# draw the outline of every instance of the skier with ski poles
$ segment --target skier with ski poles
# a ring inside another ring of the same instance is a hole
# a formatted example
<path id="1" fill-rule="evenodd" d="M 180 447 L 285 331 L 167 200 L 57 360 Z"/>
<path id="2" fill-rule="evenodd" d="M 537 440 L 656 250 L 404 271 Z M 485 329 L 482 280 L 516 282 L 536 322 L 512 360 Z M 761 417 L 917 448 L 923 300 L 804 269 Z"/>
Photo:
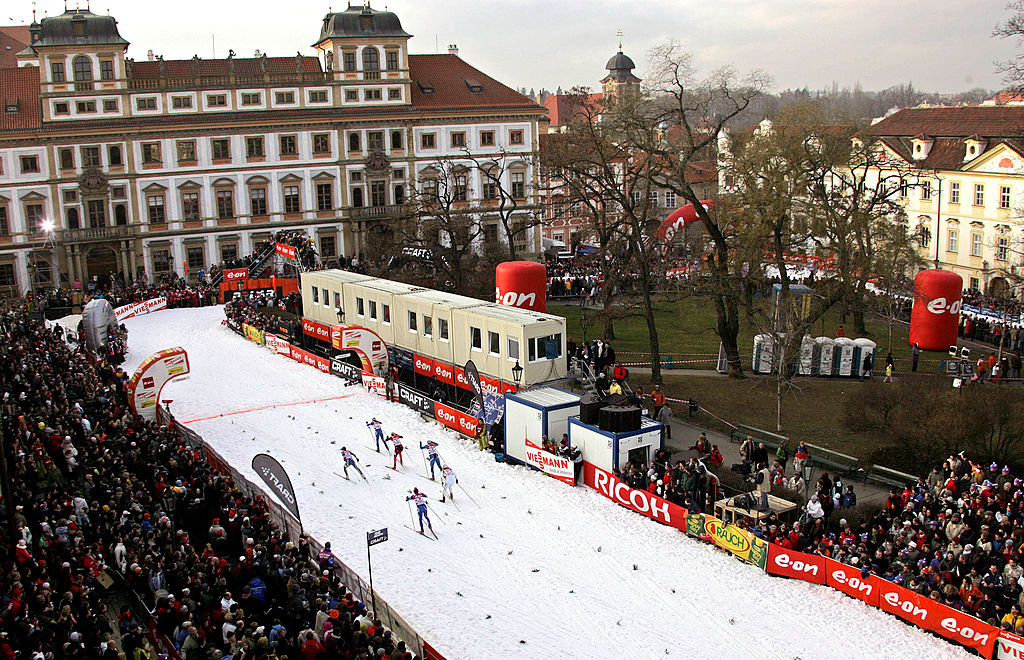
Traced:
<path id="1" fill-rule="evenodd" d="M 348 468 L 353 467 L 365 481 L 366 479 L 365 475 L 362 471 L 355 463 L 359 460 L 355 454 L 343 446 L 341 449 L 342 456 L 344 461 L 344 468 L 345 478 L 348 479 Z"/>
<path id="2" fill-rule="evenodd" d="M 454 504 L 454 495 L 453 490 L 458 481 L 457 477 L 453 469 L 452 469 L 446 465 L 441 468 L 442 476 L 441 482 L 442 484 L 442 496 L 441 501 L 445 502 L 447 497 L 451 497 Z"/>
<path id="3" fill-rule="evenodd" d="M 432 440 L 428 440 L 426 444 L 420 443 L 420 447 L 421 451 L 426 450 L 429 461 L 431 475 L 429 479 L 434 480 L 434 472 L 435 464 L 438 469 L 442 468 L 437 450 L 438 444 Z"/>
<path id="4" fill-rule="evenodd" d="M 425 534 L 423 524 L 425 520 L 432 534 L 436 537 L 435 533 L 428 515 L 427 500 L 427 496 L 419 491 L 418 488 L 414 488 L 412 492 L 406 499 L 408 501 L 414 501 L 416 505 L 420 527 L 419 534 Z"/>
<path id="5" fill-rule="evenodd" d="M 374 431 L 376 446 L 376 451 L 380 453 L 380 444 L 383 440 L 386 449 L 389 449 L 387 444 L 388 440 L 383 434 L 382 423 L 374 417 L 371 421 L 366 423 L 366 426 Z"/>
<path id="6" fill-rule="evenodd" d="M 393 469 L 397 471 L 397 463 L 400 462 L 404 465 L 404 460 L 402 454 L 404 450 L 404 445 L 402 441 L 402 436 L 393 432 L 390 437 L 394 447 L 393 464 Z"/>

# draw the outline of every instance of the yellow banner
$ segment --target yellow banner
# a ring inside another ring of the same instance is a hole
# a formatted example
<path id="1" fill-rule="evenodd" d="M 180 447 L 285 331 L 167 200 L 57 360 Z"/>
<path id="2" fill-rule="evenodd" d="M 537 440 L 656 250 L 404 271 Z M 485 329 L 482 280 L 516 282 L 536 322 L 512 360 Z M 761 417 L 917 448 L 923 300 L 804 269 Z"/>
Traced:
<path id="1" fill-rule="evenodd" d="M 717 545 L 731 552 L 742 559 L 758 566 L 764 570 L 767 558 L 767 543 L 750 532 L 735 525 L 727 524 L 713 516 L 705 514 L 689 515 L 687 529 L 688 533 L 695 536 L 707 535 Z"/>
<path id="2" fill-rule="evenodd" d="M 258 329 L 248 324 L 243 324 L 243 328 L 246 338 L 261 345 L 265 345 L 265 336 L 264 331 Z"/>

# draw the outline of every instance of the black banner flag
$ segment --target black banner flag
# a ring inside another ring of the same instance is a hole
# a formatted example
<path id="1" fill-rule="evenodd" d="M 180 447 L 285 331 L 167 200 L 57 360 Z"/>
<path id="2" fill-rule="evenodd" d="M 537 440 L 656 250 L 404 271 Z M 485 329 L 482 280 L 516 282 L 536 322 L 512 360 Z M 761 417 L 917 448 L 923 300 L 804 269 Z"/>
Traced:
<path id="1" fill-rule="evenodd" d="M 301 523 L 296 497 L 290 479 L 285 470 L 277 460 L 265 453 L 255 455 L 252 461 L 252 468 L 263 480 L 288 511 Z"/>

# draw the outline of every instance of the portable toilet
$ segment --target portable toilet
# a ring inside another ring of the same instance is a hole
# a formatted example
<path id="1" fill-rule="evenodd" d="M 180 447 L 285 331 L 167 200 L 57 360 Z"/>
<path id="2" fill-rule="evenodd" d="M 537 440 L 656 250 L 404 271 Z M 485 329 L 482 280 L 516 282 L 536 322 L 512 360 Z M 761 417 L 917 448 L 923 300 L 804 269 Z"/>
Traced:
<path id="1" fill-rule="evenodd" d="M 833 361 L 838 364 L 838 370 L 834 370 L 835 374 L 841 377 L 849 377 L 854 375 L 854 353 L 855 345 L 853 340 L 845 337 L 840 337 L 835 339 L 835 348 Z"/>
<path id="2" fill-rule="evenodd" d="M 836 365 L 833 358 L 834 354 L 835 343 L 833 339 L 828 337 L 819 337 L 814 340 L 817 348 L 818 356 L 818 375 L 827 377 L 835 375 L 834 368 Z"/>
<path id="3" fill-rule="evenodd" d="M 798 375 L 807 376 L 812 375 L 814 370 L 814 357 L 816 345 L 814 339 L 809 335 L 804 335 L 802 339 L 801 344 L 798 362 L 797 371 Z"/>
<path id="4" fill-rule="evenodd" d="M 853 341 L 855 345 L 853 363 L 853 373 L 858 376 L 863 376 L 863 365 L 866 357 L 871 355 L 873 368 L 874 368 L 874 363 L 877 345 L 876 343 L 866 338 L 858 338 Z"/>
<path id="5" fill-rule="evenodd" d="M 774 351 L 774 344 L 772 336 L 767 334 L 759 334 L 754 337 L 752 360 L 752 367 L 754 372 L 760 374 L 769 374 L 772 372 Z"/>

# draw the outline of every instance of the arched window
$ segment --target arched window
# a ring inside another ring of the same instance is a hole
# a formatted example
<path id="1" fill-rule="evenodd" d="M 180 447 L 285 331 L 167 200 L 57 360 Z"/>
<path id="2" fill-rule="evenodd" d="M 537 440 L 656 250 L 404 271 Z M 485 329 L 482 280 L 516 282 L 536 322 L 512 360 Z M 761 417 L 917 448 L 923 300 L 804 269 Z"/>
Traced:
<path id="1" fill-rule="evenodd" d="M 127 214 L 125 205 L 121 204 L 115 205 L 115 224 L 120 226 L 127 225 Z"/>
<path id="2" fill-rule="evenodd" d="M 71 207 L 66 210 L 67 225 L 68 229 L 78 229 L 80 226 L 80 218 L 78 208 Z"/>
<path id="3" fill-rule="evenodd" d="M 76 56 L 73 60 L 73 72 L 75 83 L 86 83 L 93 80 L 92 71 L 92 64 L 90 59 L 85 56 Z M 92 89 L 92 84 L 76 84 L 76 90 L 85 90 Z"/>
<path id="4" fill-rule="evenodd" d="M 374 47 L 367 47 L 363 49 L 363 67 L 364 71 L 371 72 L 379 71 L 379 51 Z"/>
<path id="5" fill-rule="evenodd" d="M 349 136 L 349 151 L 361 151 L 361 142 L 359 133 L 351 133 Z"/>

